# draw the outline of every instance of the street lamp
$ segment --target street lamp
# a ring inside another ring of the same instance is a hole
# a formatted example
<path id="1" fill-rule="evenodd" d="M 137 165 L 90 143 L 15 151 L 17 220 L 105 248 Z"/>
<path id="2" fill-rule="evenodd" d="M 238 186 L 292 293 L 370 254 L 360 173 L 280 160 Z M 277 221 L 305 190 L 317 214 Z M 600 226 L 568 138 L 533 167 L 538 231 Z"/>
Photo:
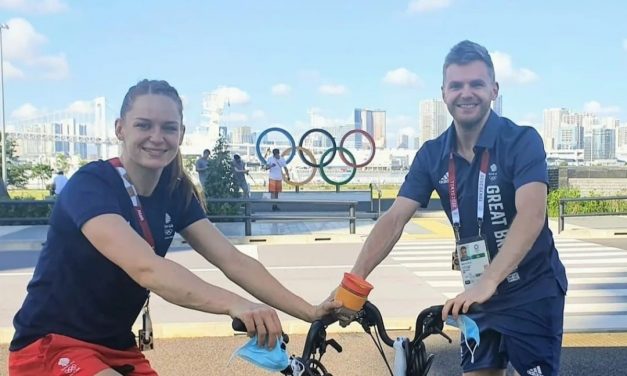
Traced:
<path id="1" fill-rule="evenodd" d="M 4 83 L 3 58 L 2 39 L 2 30 L 4 29 L 8 30 L 9 28 L 7 24 L 0 24 L 0 88 L 2 99 L 1 103 L 2 111 L 2 130 L 1 134 L 2 142 L 2 154 L 1 158 L 2 164 L 2 179 L 6 187 L 8 183 L 7 170 L 7 150 L 6 152 L 7 145 L 5 123 L 5 106 Z"/>

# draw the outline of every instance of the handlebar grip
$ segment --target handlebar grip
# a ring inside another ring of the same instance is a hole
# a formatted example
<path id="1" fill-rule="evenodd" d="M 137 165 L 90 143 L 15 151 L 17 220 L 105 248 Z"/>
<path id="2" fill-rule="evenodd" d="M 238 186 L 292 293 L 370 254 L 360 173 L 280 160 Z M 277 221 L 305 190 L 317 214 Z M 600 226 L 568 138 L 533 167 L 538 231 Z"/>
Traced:
<path id="1" fill-rule="evenodd" d="M 237 332 L 247 332 L 246 326 L 245 325 L 242 320 L 238 318 L 234 318 L 232 321 L 232 329 Z M 284 343 L 289 343 L 289 338 L 288 334 L 284 333 L 282 333 L 282 338 Z"/>
<path id="2" fill-rule="evenodd" d="M 234 318 L 232 322 L 232 328 L 234 331 L 241 332 L 247 332 L 247 330 L 245 324 L 238 318 Z"/>

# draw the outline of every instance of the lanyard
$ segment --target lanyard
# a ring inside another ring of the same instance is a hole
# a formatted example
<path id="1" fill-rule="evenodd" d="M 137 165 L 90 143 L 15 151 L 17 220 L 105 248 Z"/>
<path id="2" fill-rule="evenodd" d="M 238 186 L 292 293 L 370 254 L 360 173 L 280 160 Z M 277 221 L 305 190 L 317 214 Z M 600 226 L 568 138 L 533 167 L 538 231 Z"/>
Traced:
<path id="1" fill-rule="evenodd" d="M 124 186 L 129 195 L 137 218 L 143 233 L 145 239 L 154 250 L 156 251 L 154 239 L 143 210 L 136 189 L 130 181 L 128 175 L 119 158 L 114 158 L 109 160 L 119 174 L 124 184 Z"/>
<path id="2" fill-rule="evenodd" d="M 461 226 L 457 194 L 456 173 L 454 156 L 452 152 L 450 153 L 448 170 L 449 180 L 448 186 L 450 199 L 452 220 L 456 238 L 458 241 L 460 237 L 459 230 Z M 481 234 L 481 229 L 483 221 L 485 196 L 485 184 L 489 160 L 489 152 L 487 148 L 483 150 L 478 181 L 477 208 L 477 217 L 479 229 L 479 234 Z"/>

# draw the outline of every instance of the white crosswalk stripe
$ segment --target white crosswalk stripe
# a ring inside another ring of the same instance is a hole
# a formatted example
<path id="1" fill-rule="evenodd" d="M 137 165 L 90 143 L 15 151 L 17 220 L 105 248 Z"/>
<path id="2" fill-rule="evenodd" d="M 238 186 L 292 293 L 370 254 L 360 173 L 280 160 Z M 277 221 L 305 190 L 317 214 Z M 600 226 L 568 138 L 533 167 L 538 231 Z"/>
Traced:
<path id="1" fill-rule="evenodd" d="M 566 268 L 569 284 L 565 310 L 565 330 L 627 330 L 627 250 L 597 244 L 575 239 L 562 239 L 556 238 L 556 245 L 561 259 Z M 447 298 L 454 297 L 463 290 L 460 272 L 451 270 L 451 255 L 455 243 L 451 240 L 429 240 L 424 241 L 399 242 L 391 253 L 391 259 L 411 270 L 414 274 Z"/>

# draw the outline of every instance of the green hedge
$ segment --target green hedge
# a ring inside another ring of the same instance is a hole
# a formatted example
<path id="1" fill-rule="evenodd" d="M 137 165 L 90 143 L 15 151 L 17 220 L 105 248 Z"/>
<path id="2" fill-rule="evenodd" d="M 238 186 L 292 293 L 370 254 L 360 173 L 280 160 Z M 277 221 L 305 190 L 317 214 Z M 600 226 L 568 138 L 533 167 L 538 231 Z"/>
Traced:
<path id="1" fill-rule="evenodd" d="M 627 212 L 627 199 L 623 200 L 618 200 L 569 202 L 565 204 L 565 214 L 607 213 L 616 212 Z M 548 212 L 550 217 L 557 217 L 559 214 L 559 200 L 562 198 L 578 198 L 582 197 L 580 191 L 576 189 L 565 189 L 561 188 L 550 192 L 548 196 Z M 603 197 L 605 196 L 595 192 L 591 192 L 584 197 Z M 626 191 L 616 195 L 617 196 L 627 196 L 627 191 Z"/>
<path id="2" fill-rule="evenodd" d="M 29 224 L 33 221 L 24 221 L 18 220 L 19 218 L 30 219 L 40 219 L 36 223 L 43 223 L 47 222 L 52 210 L 54 204 L 47 201 L 34 200 L 31 198 L 22 198 L 5 201 L 0 201 L 0 224 L 8 225 Z M 26 203 L 23 201 L 30 201 L 30 203 Z"/>

